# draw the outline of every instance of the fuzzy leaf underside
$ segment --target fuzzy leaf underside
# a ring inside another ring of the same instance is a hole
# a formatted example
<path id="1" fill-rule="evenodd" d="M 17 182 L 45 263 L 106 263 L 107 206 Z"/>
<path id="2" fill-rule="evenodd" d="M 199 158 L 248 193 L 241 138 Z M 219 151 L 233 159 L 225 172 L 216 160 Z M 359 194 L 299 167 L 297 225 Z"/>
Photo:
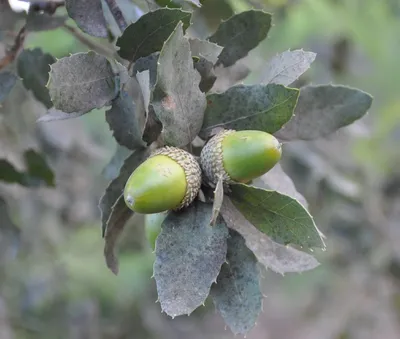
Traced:
<path id="1" fill-rule="evenodd" d="M 221 175 L 218 180 L 214 190 L 214 198 L 212 210 L 212 218 L 210 224 L 214 225 L 220 213 L 220 210 L 223 202 L 224 196 L 223 179 Z"/>
<path id="2" fill-rule="evenodd" d="M 118 176 L 110 182 L 104 194 L 101 198 L 99 204 L 100 211 L 101 211 L 102 229 L 103 237 L 106 230 L 109 226 L 109 220 L 113 207 L 119 198 L 123 193 L 126 182 L 133 171 L 148 157 L 149 153 L 148 149 L 137 149 L 127 158 L 126 158 L 122 167 L 121 168 Z"/>
<path id="3" fill-rule="evenodd" d="M 319 266 L 318 261 L 311 255 L 305 252 L 293 248 L 289 246 L 284 246 L 273 241 L 266 235 L 253 226 L 236 208 L 228 197 L 225 197 L 221 209 L 221 214 L 229 227 L 237 231 L 245 238 L 247 247 L 254 253 L 260 263 L 268 269 L 283 275 L 286 273 L 302 272 L 314 269 Z"/>
<path id="4" fill-rule="evenodd" d="M 149 110 L 149 106 L 151 98 L 151 89 L 152 89 L 150 81 L 150 72 L 149 70 L 145 70 L 136 74 L 136 78 L 139 84 L 141 91 L 144 107 L 145 112 L 147 117 L 147 115 Z M 142 126 L 142 130 L 143 132 L 143 128 Z"/>
<path id="5" fill-rule="evenodd" d="M 206 101 L 205 96 L 199 88 L 200 76 L 194 68 L 188 40 L 183 34 L 183 24 L 179 23 L 174 31 L 165 43 L 158 60 L 157 77 L 157 82 L 154 89 L 152 101 L 152 105 L 155 114 L 163 126 L 162 133 L 162 137 L 165 143 L 173 146 L 180 147 L 187 145 L 194 139 L 200 130 L 202 124 L 204 111 L 206 106 Z"/>
<path id="6" fill-rule="evenodd" d="M 214 67 L 213 72 L 217 78 L 210 92 L 217 93 L 222 93 L 226 91 L 237 84 L 245 79 L 251 72 L 249 68 L 244 61 L 239 61 L 233 65 L 229 67 L 224 67 L 220 65 Z"/>
<path id="7" fill-rule="evenodd" d="M 76 23 L 80 29 L 86 33 L 96 37 L 100 37 L 105 38 L 108 36 L 107 28 L 107 24 L 104 16 L 102 7 L 101 0 L 87 0 L 83 1 L 79 0 L 65 0 L 66 7 L 68 14 Z"/>
<path id="8" fill-rule="evenodd" d="M 200 90 L 204 93 L 208 92 L 213 86 L 217 78 L 214 71 L 214 66 L 218 59 L 218 57 L 221 52 L 224 48 L 214 43 L 210 42 L 206 40 L 202 40 L 195 38 L 189 38 L 190 49 L 193 58 L 197 58 L 194 64 L 195 69 L 200 73 L 201 79 L 199 86 Z"/>
<path id="9" fill-rule="evenodd" d="M 10 93 L 12 89 L 15 85 L 18 78 L 15 74 L 9 71 L 2 71 L 4 72 L 0 72 L 0 103 L 5 100 L 9 93 Z"/>
<path id="10" fill-rule="evenodd" d="M 183 30 L 186 30 L 190 23 L 191 13 L 177 9 L 162 8 L 157 10 L 149 12 L 142 16 L 137 21 L 126 28 L 122 35 L 117 41 L 117 46 L 120 47 L 118 54 L 123 58 L 127 60 L 134 61 L 142 57 L 145 57 L 162 49 L 164 43 L 172 33 L 179 22 L 183 22 Z"/>
<path id="11" fill-rule="evenodd" d="M 199 86 L 200 90 L 204 93 L 208 92 L 213 86 L 216 80 L 217 80 L 217 76 L 215 75 L 214 66 L 212 62 L 208 60 L 203 57 L 200 57 L 199 60 L 194 63 L 194 67 L 199 73 L 201 77 L 201 82 L 200 80 Z"/>
<path id="12" fill-rule="evenodd" d="M 207 137 L 213 129 L 218 127 L 227 129 L 244 130 L 259 130 L 271 133 L 278 131 L 281 127 L 291 119 L 296 105 L 299 93 L 297 89 L 288 88 L 282 85 L 271 84 L 267 85 L 238 85 L 233 87 L 222 93 L 209 94 L 207 97 L 207 107 L 205 113 L 204 120 L 200 136 Z"/>
<path id="13" fill-rule="evenodd" d="M 135 63 L 132 70 L 132 74 L 136 75 L 138 73 L 147 70 L 149 71 L 150 83 L 150 88 L 153 89 L 157 80 L 157 65 L 159 56 L 159 52 L 155 52 L 145 57 L 139 58 Z"/>
<path id="14" fill-rule="evenodd" d="M 301 76 L 305 72 L 309 69 L 316 57 L 316 53 L 300 50 L 296 50 L 292 51 L 286 51 L 282 53 L 277 55 L 270 60 L 265 69 L 263 73 L 262 79 L 262 83 L 268 84 L 270 83 L 281 84 L 287 86 L 291 84 Z"/>
<path id="15" fill-rule="evenodd" d="M 226 67 L 233 65 L 235 62 L 244 57 L 262 41 L 266 38 L 271 26 L 271 14 L 258 10 L 250 10 L 235 15 L 220 24 L 217 30 L 209 39 L 212 42 L 224 47 L 224 48 L 219 56 L 219 61 Z"/>
<path id="16" fill-rule="evenodd" d="M 322 85 L 318 86 L 308 86 L 301 88 L 298 102 L 295 111 L 295 116 L 275 135 L 280 139 L 289 141 L 292 140 L 310 140 L 326 136 L 345 126 L 350 124 L 364 116 L 370 108 L 373 99 L 369 94 L 357 89 L 351 88 L 345 86 L 329 85 Z"/>
<path id="17" fill-rule="evenodd" d="M 115 253 L 115 249 L 117 242 L 121 236 L 126 224 L 129 219 L 133 216 L 134 212 L 127 207 L 125 203 L 123 195 L 121 195 L 116 202 L 112 207 L 111 212 L 109 218 L 107 222 L 107 227 L 106 232 L 104 238 L 105 242 L 104 249 L 104 254 L 107 266 L 116 276 L 118 274 L 119 266 L 118 258 Z"/>
<path id="18" fill-rule="evenodd" d="M 55 108 L 66 113 L 86 113 L 96 108 L 100 108 L 109 103 L 116 96 L 117 92 L 116 88 L 117 82 L 116 77 L 113 72 L 111 65 L 105 57 L 91 51 L 87 53 L 79 53 L 60 59 L 51 66 L 50 77 L 48 85 L 51 99 L 54 104 Z"/>
<path id="19" fill-rule="evenodd" d="M 75 113 L 77 112 L 70 113 L 66 113 L 56 109 L 52 108 L 51 108 L 46 112 L 48 113 L 44 115 L 37 120 L 38 123 L 43 122 L 50 122 L 54 121 L 71 119 L 76 118 L 81 116 L 86 113 Z"/>
<path id="20" fill-rule="evenodd" d="M 288 196 L 275 191 L 267 190 L 242 184 L 236 184 L 231 186 L 232 194 L 230 195 L 232 202 L 248 221 L 274 241 L 285 245 L 292 244 L 307 248 L 317 247 L 324 248 L 325 245 L 311 215 L 307 211 L 298 201 Z"/>
<path id="21" fill-rule="evenodd" d="M 154 276 L 156 281 L 159 300 L 163 311 L 173 317 L 180 315 L 192 313 L 195 309 L 204 303 L 209 294 L 212 283 L 216 281 L 222 265 L 226 258 L 228 230 L 224 222 L 220 218 L 214 227 L 209 225 L 212 212 L 212 205 L 197 201 L 190 206 L 179 212 L 171 212 L 162 224 L 162 229 L 156 241 L 156 259 L 154 265 Z"/>
<path id="22" fill-rule="evenodd" d="M 55 62 L 55 58 L 51 55 L 43 52 L 39 47 L 32 50 L 23 50 L 19 56 L 17 62 L 18 75 L 23 79 L 23 83 L 25 88 L 32 91 L 37 100 L 43 103 L 48 109 L 52 107 L 53 104 L 50 98 L 49 91 L 46 86 L 49 78 L 50 66 Z"/>
<path id="23" fill-rule="evenodd" d="M 307 208 L 308 204 L 304 196 L 299 193 L 296 188 L 292 180 L 283 170 L 280 164 L 278 162 L 272 169 L 262 176 L 253 180 L 251 184 L 253 186 L 261 188 L 273 190 L 292 197 L 299 201 L 303 206 Z"/>
<path id="24" fill-rule="evenodd" d="M 119 144 L 133 150 L 145 146 L 145 145 L 142 139 L 142 135 L 143 127 L 138 120 L 138 114 L 136 106 L 131 96 L 126 91 L 121 91 L 117 98 L 113 99 L 112 106 L 106 113 L 106 118 L 114 137 Z"/>
<path id="25" fill-rule="evenodd" d="M 102 175 L 107 179 L 111 181 L 117 177 L 123 164 L 124 164 L 125 159 L 129 157 L 132 153 L 132 151 L 125 147 L 118 144 L 117 144 L 115 152 L 109 162 L 102 171 Z"/>
<path id="26" fill-rule="evenodd" d="M 191 53 L 193 57 L 197 56 L 198 57 L 203 57 L 208 60 L 213 64 L 217 63 L 218 57 L 223 49 L 223 47 L 209 41 L 195 38 L 189 38 L 189 41 Z"/>
<path id="27" fill-rule="evenodd" d="M 219 275 L 217 279 L 217 283 L 212 286 L 210 294 L 216 308 L 221 314 L 227 324 L 234 334 L 245 334 L 254 326 L 262 308 L 262 294 L 260 290 L 259 277 L 259 270 L 257 266 L 257 259 L 250 249 L 246 246 L 244 238 L 236 231 L 230 229 L 228 241 L 227 259 L 227 263 L 223 264 Z"/>

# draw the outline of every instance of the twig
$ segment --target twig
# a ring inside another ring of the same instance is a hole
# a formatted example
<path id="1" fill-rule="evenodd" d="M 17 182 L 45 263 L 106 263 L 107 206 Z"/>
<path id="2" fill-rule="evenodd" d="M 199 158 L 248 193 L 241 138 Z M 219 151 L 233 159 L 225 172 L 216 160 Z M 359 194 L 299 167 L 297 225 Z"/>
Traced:
<path id="1" fill-rule="evenodd" d="M 116 53 L 108 48 L 104 47 L 83 35 L 83 34 L 74 27 L 69 25 L 70 24 L 65 23 L 63 27 L 70 33 L 78 40 L 83 44 L 85 45 L 90 49 L 98 53 L 110 58 L 117 58 L 117 57 Z"/>
<path id="2" fill-rule="evenodd" d="M 126 28 L 128 26 L 126 21 L 123 15 L 121 10 L 117 4 L 115 0 L 105 0 L 105 1 L 111 12 L 114 18 L 118 25 L 118 26 L 122 33 Z"/>
<path id="3" fill-rule="evenodd" d="M 0 59 L 0 70 L 4 68 L 14 61 L 23 45 L 26 35 L 26 29 L 25 24 L 20 30 L 17 35 L 15 39 L 14 44 L 2 59 Z"/>

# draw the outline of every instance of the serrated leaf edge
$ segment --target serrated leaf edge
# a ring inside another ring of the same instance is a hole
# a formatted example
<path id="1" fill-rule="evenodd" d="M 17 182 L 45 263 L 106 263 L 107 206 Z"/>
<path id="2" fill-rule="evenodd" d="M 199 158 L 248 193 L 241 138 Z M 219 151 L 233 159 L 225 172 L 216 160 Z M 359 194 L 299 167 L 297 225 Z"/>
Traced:
<path id="1" fill-rule="evenodd" d="M 240 183 L 235 185 L 239 185 L 254 188 L 258 190 L 260 190 L 271 193 L 275 193 L 282 196 L 289 198 L 296 202 L 306 213 L 310 218 L 316 231 L 320 238 L 321 242 L 323 246 L 317 248 L 321 248 L 324 252 L 326 249 L 326 245 L 324 239 L 326 239 L 326 237 L 319 229 L 316 224 L 314 220 L 314 218 L 310 213 L 307 208 L 306 208 L 295 198 L 289 195 L 287 195 L 278 191 L 274 190 L 270 190 L 245 184 Z M 274 213 L 273 211 L 270 212 Z"/>

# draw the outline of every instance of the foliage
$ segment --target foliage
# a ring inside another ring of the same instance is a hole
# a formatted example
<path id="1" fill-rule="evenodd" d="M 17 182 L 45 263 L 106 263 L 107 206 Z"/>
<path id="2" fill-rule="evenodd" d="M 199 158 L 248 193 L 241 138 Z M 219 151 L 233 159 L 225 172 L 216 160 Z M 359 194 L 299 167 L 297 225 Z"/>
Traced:
<path id="1" fill-rule="evenodd" d="M 189 35 L 192 15 L 202 10 L 197 1 L 191 1 L 190 10 L 181 9 L 180 4 L 147 12 L 127 27 L 115 2 L 94 0 L 89 2 L 65 1 L 68 14 L 84 32 L 97 38 L 110 38 L 116 45 L 113 51 L 97 48 L 86 53 L 78 53 L 58 59 L 38 49 L 24 49 L 16 59 L 18 45 L 10 63 L 16 61 L 19 79 L 12 68 L 1 72 L 0 98 L 3 102 L 16 83 L 21 82 L 49 111 L 39 122 L 76 118 L 97 109 L 109 107 L 104 115 L 120 147 L 110 166 L 112 180 L 100 201 L 102 230 L 105 242 L 104 253 L 108 267 L 117 275 L 118 261 L 115 249 L 127 223 L 134 214 L 124 203 L 122 192 L 129 175 L 146 159 L 154 148 L 170 145 L 191 150 L 196 136 L 205 141 L 219 128 L 230 128 L 238 130 L 254 129 L 272 133 L 282 141 L 312 140 L 329 135 L 361 118 L 371 108 L 371 95 L 357 89 L 334 85 L 307 86 L 300 89 L 289 87 L 308 69 L 315 58 L 315 54 L 301 50 L 287 51 L 269 60 L 261 83 L 246 85 L 230 81 L 224 70 L 231 70 L 266 38 L 271 26 L 271 14 L 258 10 L 246 10 L 222 22 L 210 38 L 202 40 Z M 224 193 L 220 184 L 214 193 L 204 182 L 203 189 L 204 201 L 197 200 L 183 211 L 169 213 L 162 224 L 155 248 L 154 276 L 162 310 L 172 317 L 193 312 L 209 295 L 234 333 L 247 333 L 254 325 L 262 305 L 257 262 L 279 273 L 307 271 L 318 266 L 318 261 L 310 254 L 290 246 L 298 246 L 305 250 L 325 247 L 323 238 L 307 208 L 307 204 L 280 166 L 251 183 L 231 185 Z M 39 181 L 54 186 L 54 177 L 43 158 L 33 150 L 25 152 L 26 172 L 20 172 L 5 159 L 1 160 L 1 180 L 30 186 Z M 109 37 L 110 24 L 103 8 L 106 4 L 121 31 L 119 37 Z M 213 85 L 219 81 L 230 83 L 228 90 L 218 91 Z M 23 29 L 19 37 L 24 40 Z"/>
<path id="2" fill-rule="evenodd" d="M 222 267 L 216 284 L 213 285 L 210 293 L 216 307 L 222 315 L 226 322 L 235 334 L 241 333 L 246 334 L 249 329 L 253 327 L 261 310 L 262 296 L 260 289 L 259 278 L 259 271 L 257 265 L 257 260 L 251 250 L 246 247 L 244 238 L 234 230 L 230 230 L 230 236 L 228 240 L 228 249 L 226 258 L 226 262 Z"/>
<path id="3" fill-rule="evenodd" d="M 49 92 L 46 88 L 49 76 L 50 69 L 50 65 L 55 62 L 55 58 L 49 54 L 45 54 L 39 48 L 32 50 L 26 49 L 22 51 L 18 58 L 17 63 L 18 74 L 23 80 L 25 88 L 33 91 L 34 96 L 48 108 L 51 108 L 53 105 L 49 95 Z"/>
<path id="4" fill-rule="evenodd" d="M 13 166 L 7 159 L 0 159 L 0 180 L 9 183 L 16 183 L 23 186 L 32 187 L 38 186 L 42 184 L 49 186 L 55 186 L 54 175 L 51 169 L 41 154 L 32 149 L 30 149 L 25 151 L 23 155 L 25 161 L 26 171 L 20 171 Z"/>

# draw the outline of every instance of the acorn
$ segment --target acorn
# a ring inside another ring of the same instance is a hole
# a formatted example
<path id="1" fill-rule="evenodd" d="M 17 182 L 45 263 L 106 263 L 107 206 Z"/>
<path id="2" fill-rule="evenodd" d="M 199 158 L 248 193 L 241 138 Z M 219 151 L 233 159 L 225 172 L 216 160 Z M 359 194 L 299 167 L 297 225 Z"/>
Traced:
<path id="1" fill-rule="evenodd" d="M 145 214 L 157 213 L 169 210 L 178 210 L 189 205 L 194 200 L 198 193 L 201 185 L 201 171 L 200 166 L 193 155 L 181 149 L 173 147 L 165 147 L 157 150 L 153 153 L 140 165 L 136 169 L 130 176 L 125 186 L 124 193 L 124 199 L 127 206 L 135 212 Z"/>
<path id="2" fill-rule="evenodd" d="M 236 182 L 243 183 L 247 183 L 256 178 L 261 176 L 273 168 L 279 161 L 281 157 L 282 151 L 280 142 L 272 135 L 263 131 L 253 130 L 245 130 L 241 131 L 229 130 L 222 130 L 210 139 L 203 148 L 200 157 L 200 163 L 204 174 L 208 182 L 211 186 L 215 186 L 221 176 L 224 184 L 231 184 Z"/>

